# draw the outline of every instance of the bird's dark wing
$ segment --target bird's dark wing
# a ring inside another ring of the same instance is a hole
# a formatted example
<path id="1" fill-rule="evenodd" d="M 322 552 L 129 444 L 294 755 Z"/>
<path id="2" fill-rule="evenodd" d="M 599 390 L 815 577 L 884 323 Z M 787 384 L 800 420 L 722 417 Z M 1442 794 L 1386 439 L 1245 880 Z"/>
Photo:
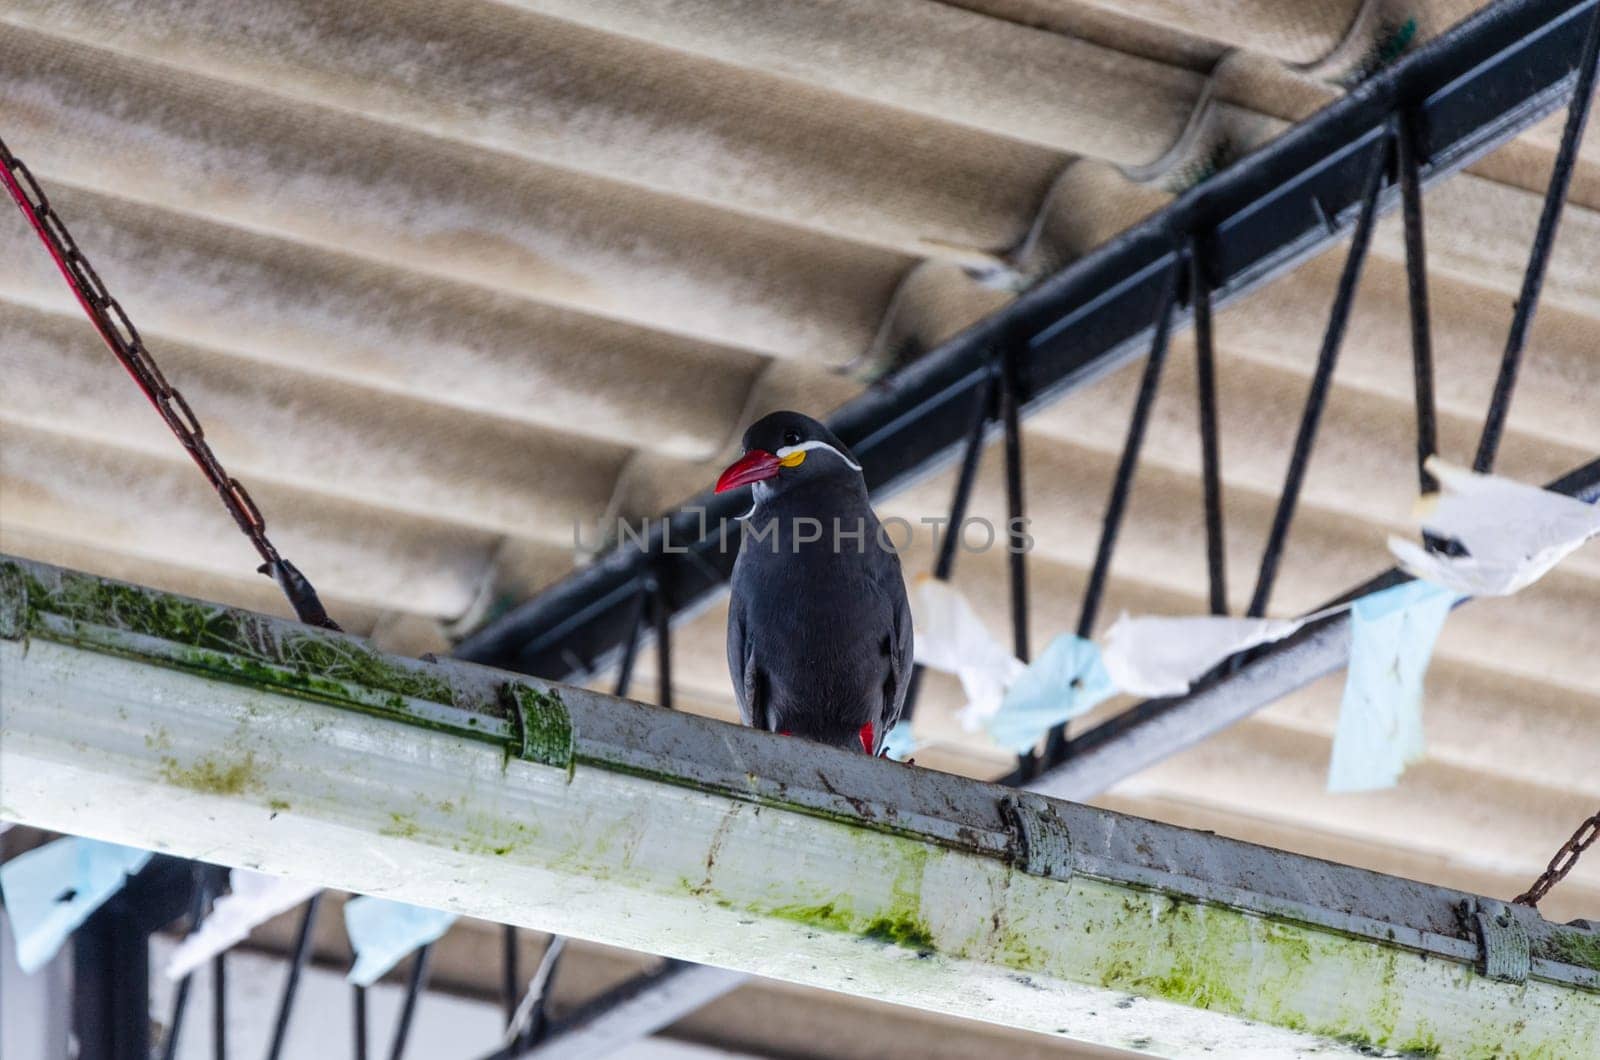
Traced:
<path id="1" fill-rule="evenodd" d="M 768 728 L 764 682 L 755 663 L 746 634 L 747 630 L 741 594 L 735 593 L 730 604 L 727 632 L 727 652 L 730 675 L 743 723 L 758 728 Z"/>
<path id="2" fill-rule="evenodd" d="M 892 553 L 886 553 L 887 562 L 880 566 L 877 582 L 891 605 L 891 626 L 886 643 L 889 665 L 889 676 L 885 688 L 882 720 L 879 728 L 880 738 L 892 728 L 901 717 L 909 688 L 914 656 L 914 635 L 910 609 L 898 557 Z"/>

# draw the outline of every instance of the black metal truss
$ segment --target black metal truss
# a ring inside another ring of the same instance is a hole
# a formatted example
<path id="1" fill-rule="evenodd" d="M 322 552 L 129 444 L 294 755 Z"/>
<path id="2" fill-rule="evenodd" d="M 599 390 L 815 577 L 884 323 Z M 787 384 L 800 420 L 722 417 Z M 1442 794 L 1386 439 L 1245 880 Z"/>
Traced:
<path id="1" fill-rule="evenodd" d="M 1588 24 L 1598 0 L 1504 0 L 1363 83 L 1343 98 L 972 327 L 838 411 L 829 424 L 863 461 L 870 486 L 878 495 L 902 487 L 957 456 L 976 416 L 984 415 L 989 435 L 1001 432 L 988 380 L 1010 351 L 1023 413 L 1037 409 L 1138 357 L 1150 344 L 1167 279 L 1182 263 L 1192 238 L 1212 305 L 1223 305 L 1340 239 L 1355 223 L 1373 156 L 1387 149 L 1394 114 L 1406 114 L 1421 184 L 1445 178 L 1555 108 L 1571 94 Z M 629 542 L 464 640 L 459 656 L 553 679 L 571 680 L 614 666 L 636 623 L 636 600 L 646 584 L 676 620 L 694 613 L 725 585 L 734 555 L 721 548 L 714 528 L 740 514 L 738 499 L 706 495 L 670 514 L 641 547 Z M 1400 200 L 1400 188 L 1389 183 L 1380 190 L 1376 209 L 1385 213 Z M 1190 322 L 1192 304 L 1174 307 L 1173 327 Z"/>

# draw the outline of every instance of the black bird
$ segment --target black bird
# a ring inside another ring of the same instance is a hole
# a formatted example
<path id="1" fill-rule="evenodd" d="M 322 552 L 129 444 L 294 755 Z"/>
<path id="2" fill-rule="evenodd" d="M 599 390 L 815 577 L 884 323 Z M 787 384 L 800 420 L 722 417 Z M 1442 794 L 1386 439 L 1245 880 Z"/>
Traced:
<path id="1" fill-rule="evenodd" d="M 753 483 L 754 505 L 748 516 L 733 574 L 727 645 L 730 673 L 745 724 L 877 755 L 884 737 L 900 716 L 912 667 L 914 633 L 900 563 L 871 508 L 860 464 L 825 426 L 799 412 L 774 412 L 750 426 L 743 438 L 744 454 L 718 478 L 716 493 Z"/>

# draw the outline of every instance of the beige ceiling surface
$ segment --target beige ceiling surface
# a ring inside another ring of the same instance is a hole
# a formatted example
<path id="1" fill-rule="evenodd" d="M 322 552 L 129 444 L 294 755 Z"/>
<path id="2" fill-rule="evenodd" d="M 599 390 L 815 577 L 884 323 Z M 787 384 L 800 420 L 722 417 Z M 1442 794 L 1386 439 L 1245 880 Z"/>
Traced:
<path id="1" fill-rule="evenodd" d="M 760 3 L 756 0 L 393 0 L 236 4 L 207 0 L 0 1 L 0 132 L 30 165 L 205 426 L 220 456 L 253 489 L 280 547 L 312 577 L 336 618 L 397 648 L 425 651 L 574 567 L 574 524 L 655 513 L 706 487 L 752 416 L 778 406 L 825 414 L 866 385 L 835 370 L 851 361 L 878 369 L 940 340 L 1160 204 L 1208 157 L 1234 157 L 1337 94 L 1327 79 L 1359 67 L 1407 19 L 1424 38 L 1472 10 L 1469 0 L 1325 4 L 1302 0 L 995 0 Z M 1330 797 L 1322 789 L 1340 685 L 1332 678 L 1118 787 L 1106 805 L 1408 875 L 1510 895 L 1600 799 L 1600 556 L 1593 544 L 1518 598 L 1472 603 L 1450 619 L 1428 681 L 1428 758 L 1382 794 Z M 215 498 L 97 341 L 14 211 L 0 225 L 0 548 L 260 609 L 285 610 Z M 1387 566 L 1384 534 L 1405 527 L 1416 485 L 1402 241 L 1393 217 L 1380 224 L 1272 606 L 1280 614 L 1308 608 Z M 1470 459 L 1559 130 L 1556 116 L 1427 195 L 1442 451 Z M 1343 253 L 1338 249 L 1217 316 L 1230 601 L 1248 599 Z M 1594 458 L 1600 441 L 1600 133 L 1586 140 L 1498 468 L 1537 483 Z M 1134 365 L 1034 416 L 1025 427 L 1035 645 L 1073 626 L 1139 371 Z M 1193 345 L 1175 340 L 1103 611 L 1202 612 L 1206 601 Z M 720 604 L 681 627 L 674 666 L 680 705 L 731 718 Z M 919 713 L 924 765 L 992 776 L 1007 757 L 957 721 L 958 688 L 933 675 Z M 1002 556 L 961 555 L 955 581 L 1002 635 L 1008 609 Z M 1547 900 L 1550 916 L 1600 916 L 1600 863 L 1585 865 Z M 883 501 L 881 511 L 917 519 L 948 507 L 948 472 Z M 731 1005 L 700 1019 L 741 1048 L 762 1048 L 760 1029 Z M 987 455 L 973 514 L 1004 513 L 998 453 Z M 774 1023 L 765 1048 L 805 1055 L 804 1035 Z M 870 1037 L 843 1035 L 812 1055 L 866 1055 Z M 1215 105 L 1201 123 L 1190 118 L 1214 70 Z M 909 574 L 929 568 L 926 542 L 905 557 Z M 636 692 L 654 687 L 649 657 L 642 658 Z M 1172 153 L 1187 127 L 1199 146 Z"/>

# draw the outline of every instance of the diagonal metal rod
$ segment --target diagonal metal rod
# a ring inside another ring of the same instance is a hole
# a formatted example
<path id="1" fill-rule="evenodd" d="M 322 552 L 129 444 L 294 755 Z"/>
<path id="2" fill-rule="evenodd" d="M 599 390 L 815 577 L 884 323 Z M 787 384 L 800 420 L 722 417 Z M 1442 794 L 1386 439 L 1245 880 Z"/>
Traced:
<path id="1" fill-rule="evenodd" d="M 1166 356 L 1179 283 L 1179 258 L 1167 276 L 1155 323 L 1155 330 L 1108 500 L 1094 561 L 1081 605 L 1076 630 L 1080 637 L 1091 637 L 1097 621 L 1111 564 L 1137 467 Z"/>
<path id="2" fill-rule="evenodd" d="M 1267 608 L 1328 393 L 1374 225 L 1377 203 L 1393 142 L 1386 129 L 1376 145 L 1367 175 L 1359 215 L 1340 279 L 1291 456 L 1285 482 L 1274 517 L 1247 614 L 1252 617 L 1264 616 Z"/>
<path id="3" fill-rule="evenodd" d="M 406 1049 L 418 999 L 427 984 L 433 944 L 429 942 L 419 947 L 414 956 L 403 1003 L 389 1053 L 389 1060 L 402 1060 Z"/>
<path id="4" fill-rule="evenodd" d="M 943 581 L 949 579 L 953 571 L 956 554 L 961 541 L 960 529 L 965 519 L 981 458 L 986 430 L 992 413 L 991 407 L 996 389 L 996 378 L 992 375 L 979 393 L 976 410 L 963 452 L 961 466 L 953 493 L 946 536 L 941 542 L 932 573 L 934 578 Z"/>
<path id="5" fill-rule="evenodd" d="M 1166 357 L 1183 262 L 1178 256 L 1167 274 L 1155 321 L 1155 329 L 1104 515 L 1095 557 L 1080 609 L 1077 630 L 1078 637 L 1091 638 L 1096 623 L 1118 538 Z M 1066 723 L 1054 726 L 1049 735 L 1044 759 L 1047 764 L 1057 764 L 1067 751 Z"/>
<path id="6" fill-rule="evenodd" d="M 543 1038 L 548 1029 L 550 998 L 554 988 L 554 977 L 568 942 L 563 936 L 552 936 L 542 957 L 535 979 L 538 992 L 533 997 L 523 1032 L 523 1040 L 537 1041 Z"/>
<path id="7" fill-rule="evenodd" d="M 629 631 L 619 664 L 614 694 L 619 697 L 626 697 L 630 688 L 639 645 L 646 607 L 650 605 L 650 594 L 644 590 L 636 594 L 634 615 L 629 625 Z M 514 995 L 509 1002 L 513 1007 L 516 1003 L 517 999 Z"/>
<path id="8" fill-rule="evenodd" d="M 1597 69 L 1600 65 L 1600 4 L 1590 16 L 1583 51 L 1577 67 L 1577 80 L 1518 297 L 1494 389 L 1473 466 L 1475 471 L 1488 472 L 1493 467 L 1514 391 L 1524 345 L 1534 317 L 1576 161 L 1577 153 L 1595 92 Z"/>
<path id="9" fill-rule="evenodd" d="M 951 577 L 960 540 L 960 535 L 981 461 L 986 431 L 992 415 L 992 405 L 996 388 L 995 375 L 991 373 L 976 402 L 976 410 L 963 452 L 962 460 L 951 502 L 946 534 L 940 545 L 932 573 L 935 580 L 946 581 Z M 908 722 L 913 718 L 926 668 L 918 662 L 913 668 L 901 717 Z"/>
<path id="10" fill-rule="evenodd" d="M 1020 423 L 1021 396 L 1017 350 L 1008 343 L 1002 356 L 1001 415 L 1004 428 L 1005 472 L 1008 518 L 1007 527 L 1013 654 L 1026 663 L 1030 657 L 1028 618 L 1029 614 L 1025 538 L 1025 508 L 1023 474 L 1023 456 Z"/>
<path id="11" fill-rule="evenodd" d="M 1189 243 L 1189 293 L 1195 330 L 1197 401 L 1199 416 L 1206 538 L 1209 602 L 1212 615 L 1227 615 L 1226 566 L 1215 373 L 1210 286 L 1204 263 L 1204 238 L 1194 235 Z"/>
<path id="12" fill-rule="evenodd" d="M 1438 482 L 1426 468 L 1426 460 L 1437 452 L 1436 410 L 1428 292 L 1425 232 L 1419 162 L 1416 151 L 1416 132 L 1410 110 L 1403 110 L 1394 117 L 1393 128 L 1401 193 L 1410 326 L 1411 332 L 1417 440 L 1417 466 L 1421 494 L 1437 492 Z"/>
<path id="13" fill-rule="evenodd" d="M 175 1060 L 178 1041 L 186 1013 L 194 972 L 190 971 L 183 976 L 177 985 L 162 1051 L 162 1060 Z M 188 934 L 192 935 L 204 921 L 209 900 L 209 881 L 207 871 L 201 863 L 197 862 L 192 865 L 192 884 L 193 890 L 189 914 L 189 927 Z"/>
<path id="14" fill-rule="evenodd" d="M 323 894 L 319 891 L 309 899 L 302 914 L 287 978 L 277 1013 L 273 1033 L 267 1054 L 267 1060 L 278 1060 L 285 1040 L 302 972 L 310 956 L 312 945 L 312 935 Z"/>
<path id="15" fill-rule="evenodd" d="M 504 1040 L 500 1048 L 483 1059 L 500 1060 L 522 1055 L 543 1039 L 550 1029 L 548 1011 L 554 976 L 567 944 L 567 939 L 559 935 L 552 935 L 525 992 L 508 1022 Z"/>

